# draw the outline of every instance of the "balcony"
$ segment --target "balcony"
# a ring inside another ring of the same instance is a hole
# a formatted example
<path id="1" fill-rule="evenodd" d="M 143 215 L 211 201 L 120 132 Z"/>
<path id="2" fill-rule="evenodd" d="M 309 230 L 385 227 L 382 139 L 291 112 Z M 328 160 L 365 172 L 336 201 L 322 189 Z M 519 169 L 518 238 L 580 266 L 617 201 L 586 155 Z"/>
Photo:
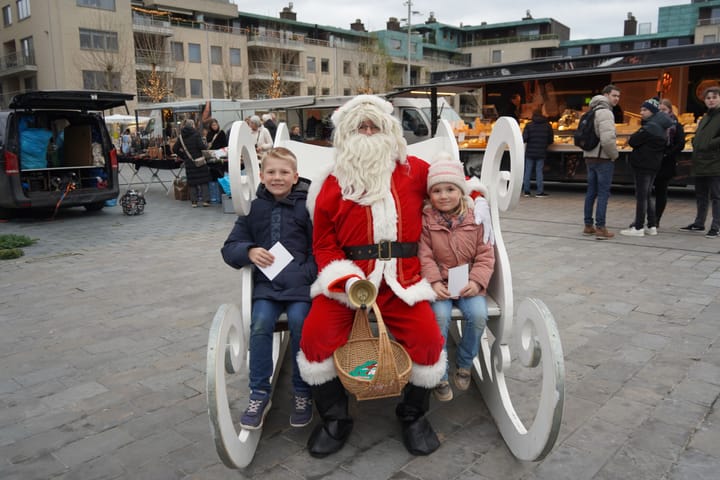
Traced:
<path id="1" fill-rule="evenodd" d="M 248 47 L 259 47 L 276 48 L 289 50 L 304 51 L 304 36 L 287 31 L 280 31 L 264 29 L 251 29 L 248 34 Z"/>
<path id="2" fill-rule="evenodd" d="M 153 65 L 158 72 L 175 72 L 175 66 L 169 52 L 161 52 L 149 49 L 135 49 L 135 61 L 137 70 L 143 70 L 152 71 Z"/>
<path id="3" fill-rule="evenodd" d="M 34 51 L 27 54 L 16 52 L 0 57 L 0 78 L 11 77 L 22 73 L 31 72 L 37 72 L 38 68 L 35 62 Z"/>
<path id="4" fill-rule="evenodd" d="M 474 40 L 463 43 L 460 47 L 473 47 L 495 45 L 514 43 L 538 41 L 557 40 L 559 41 L 559 34 L 539 34 L 537 35 L 526 35 L 507 37 L 487 39 Z"/>
<path id="5" fill-rule="evenodd" d="M 173 36 L 173 30 L 170 21 L 159 16 L 155 15 L 146 15 L 134 11 L 132 14 L 133 26 L 133 30 L 134 32 L 158 35 L 168 37 Z"/>
<path id="6" fill-rule="evenodd" d="M 254 80 L 272 80 L 272 73 L 276 70 L 279 74 L 283 81 L 295 81 L 300 82 L 304 81 L 304 76 L 302 67 L 294 64 L 285 64 L 279 65 L 272 62 L 254 61 L 249 64 L 249 79 Z"/>
<path id="7" fill-rule="evenodd" d="M 697 25 L 698 27 L 705 26 L 719 25 L 720 23 L 720 17 L 714 17 L 712 18 L 708 18 L 698 19 Z"/>

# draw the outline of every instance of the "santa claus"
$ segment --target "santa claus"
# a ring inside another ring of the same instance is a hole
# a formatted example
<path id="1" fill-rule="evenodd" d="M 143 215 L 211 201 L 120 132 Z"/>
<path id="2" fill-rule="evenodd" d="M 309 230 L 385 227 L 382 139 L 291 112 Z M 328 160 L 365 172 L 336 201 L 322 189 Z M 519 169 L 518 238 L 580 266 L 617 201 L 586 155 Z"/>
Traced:
<path id="1" fill-rule="evenodd" d="M 351 432 L 353 421 L 348 412 L 348 397 L 337 375 L 332 358 L 333 352 L 347 342 L 355 313 L 348 299 L 347 291 L 355 279 L 368 279 L 378 288 L 377 302 L 389 331 L 407 351 L 413 362 L 410 380 L 395 411 L 402 425 L 404 446 L 414 455 L 427 455 L 439 448 L 439 441 L 426 417 L 431 391 L 443 376 L 446 360 L 443 350 L 443 339 L 428 300 L 434 299 L 434 293 L 429 283 L 421 277 L 417 248 L 422 226 L 421 215 L 426 192 L 428 164 L 419 158 L 407 155 L 401 125 L 392 115 L 392 105 L 377 96 L 360 95 L 337 110 L 332 118 L 335 128 L 333 142 L 336 149 L 336 161 L 332 171 L 322 183 L 315 184 L 308 201 L 314 219 L 313 249 L 320 273 L 312 289 L 313 304 L 304 324 L 298 361 L 302 377 L 311 386 L 316 407 L 322 419 L 309 438 L 308 449 L 312 456 L 323 457 L 341 449 Z"/>

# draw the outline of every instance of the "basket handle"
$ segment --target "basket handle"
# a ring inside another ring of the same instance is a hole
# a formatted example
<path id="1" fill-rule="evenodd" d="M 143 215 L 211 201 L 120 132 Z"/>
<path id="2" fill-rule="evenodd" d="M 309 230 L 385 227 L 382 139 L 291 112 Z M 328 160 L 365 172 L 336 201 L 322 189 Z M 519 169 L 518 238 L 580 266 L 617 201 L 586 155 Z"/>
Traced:
<path id="1" fill-rule="evenodd" d="M 399 374 L 386 328 L 379 308 L 375 302 L 372 307 L 375 314 L 378 328 L 378 338 L 379 342 L 376 372 L 371 382 L 373 385 L 377 384 L 381 385 L 385 388 L 390 385 L 399 383 Z M 367 313 L 365 313 L 366 321 L 367 323 Z"/>
<path id="2" fill-rule="evenodd" d="M 352 329 L 350 335 L 349 340 L 356 340 L 369 338 L 373 338 L 373 334 L 369 322 L 368 313 L 366 308 L 359 308 L 356 312 Z"/>

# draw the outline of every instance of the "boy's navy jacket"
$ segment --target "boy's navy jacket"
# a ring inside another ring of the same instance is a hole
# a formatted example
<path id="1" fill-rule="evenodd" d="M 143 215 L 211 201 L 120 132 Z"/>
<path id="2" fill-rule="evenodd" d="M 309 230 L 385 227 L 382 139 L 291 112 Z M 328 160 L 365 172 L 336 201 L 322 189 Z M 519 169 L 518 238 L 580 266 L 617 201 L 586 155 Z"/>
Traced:
<path id="1" fill-rule="evenodd" d="M 254 284 L 253 299 L 264 299 L 280 301 L 310 301 L 310 286 L 317 278 L 317 268 L 312 251 L 312 223 L 305 204 L 310 181 L 301 177 L 287 197 L 278 202 L 262 183 L 258 188 L 257 197 L 252 203 L 250 211 L 247 216 L 239 216 L 221 251 L 224 261 L 235 269 L 252 264 L 249 258 L 249 249 L 253 246 L 259 246 L 269 250 L 277 241 L 281 242 L 294 258 L 271 282 L 259 269 L 255 268 L 253 274 Z"/>

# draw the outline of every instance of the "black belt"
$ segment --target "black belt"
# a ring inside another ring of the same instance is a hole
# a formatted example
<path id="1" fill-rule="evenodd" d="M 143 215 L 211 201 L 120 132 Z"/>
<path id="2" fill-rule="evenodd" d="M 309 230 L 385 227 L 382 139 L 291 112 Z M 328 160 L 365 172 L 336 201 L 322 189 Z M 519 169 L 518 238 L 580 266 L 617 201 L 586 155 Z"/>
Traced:
<path id="1" fill-rule="evenodd" d="M 377 244 L 373 244 L 358 246 L 344 247 L 343 249 L 349 259 L 354 260 L 368 260 L 372 259 L 385 260 L 389 260 L 392 258 L 402 258 L 413 257 L 417 255 L 417 243 L 403 242 L 396 242 L 384 241 Z"/>

